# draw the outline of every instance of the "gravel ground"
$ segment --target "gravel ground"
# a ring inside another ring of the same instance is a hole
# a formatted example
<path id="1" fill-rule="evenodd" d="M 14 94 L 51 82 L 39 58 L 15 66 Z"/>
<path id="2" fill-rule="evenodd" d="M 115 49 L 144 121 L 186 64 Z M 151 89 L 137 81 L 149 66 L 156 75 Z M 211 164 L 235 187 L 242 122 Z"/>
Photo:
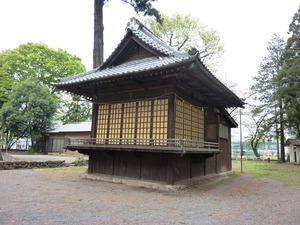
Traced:
<path id="1" fill-rule="evenodd" d="M 35 170 L 22 170 L 0 171 L 0 225 L 31 225 L 94 224 L 240 224 L 282 224 L 294 225 L 299 224 L 300 218 L 300 186 L 287 186 L 277 181 L 266 179 L 257 179 L 244 175 L 235 175 L 219 178 L 213 181 L 208 180 L 199 185 L 178 191 L 158 191 L 104 182 L 81 179 L 81 175 L 84 170 L 76 168 L 70 169 L 48 170 L 39 169 Z"/>

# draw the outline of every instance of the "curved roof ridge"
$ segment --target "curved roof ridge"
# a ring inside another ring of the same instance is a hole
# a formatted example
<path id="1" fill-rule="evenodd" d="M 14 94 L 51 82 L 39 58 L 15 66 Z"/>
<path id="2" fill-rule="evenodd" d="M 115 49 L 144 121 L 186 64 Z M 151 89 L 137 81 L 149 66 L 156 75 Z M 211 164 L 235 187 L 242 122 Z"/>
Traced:
<path id="1" fill-rule="evenodd" d="M 78 78 L 81 78 L 86 76 L 92 74 L 97 71 L 97 68 L 89 71 L 88 71 L 77 74 L 72 76 L 66 77 L 61 78 L 57 79 L 57 83 L 66 82 L 74 80 Z"/>
<path id="2" fill-rule="evenodd" d="M 180 57 L 168 56 L 162 57 L 155 56 L 151 57 L 145 58 L 124 63 L 113 67 L 109 67 L 101 70 L 95 69 L 91 71 L 67 78 L 63 78 L 58 81 L 56 85 L 59 86 L 67 85 L 84 82 L 102 79 L 109 77 L 124 76 L 127 74 L 140 72 L 144 71 L 148 71 L 170 66 L 178 63 L 182 63 L 194 59 L 193 57 Z"/>
<path id="3" fill-rule="evenodd" d="M 132 17 L 128 23 L 127 26 L 127 33 L 129 29 L 131 31 L 144 42 L 159 51 L 166 55 L 171 56 L 184 57 L 188 55 L 188 53 L 183 51 L 179 51 L 174 48 L 173 47 L 168 45 L 162 38 L 158 36 L 154 33 L 146 26 L 144 24 L 134 17 Z"/>
<path id="4" fill-rule="evenodd" d="M 154 49 L 162 54 L 167 56 L 183 58 L 189 56 L 190 56 L 190 54 L 186 52 L 182 51 L 179 51 L 174 48 L 170 46 L 163 40 L 155 34 L 147 27 L 137 19 L 133 16 L 128 23 L 126 29 L 127 32 L 125 34 L 121 40 L 113 51 L 100 67 L 98 67 L 98 71 L 104 69 L 108 67 L 110 62 L 116 54 L 117 50 L 121 48 L 124 41 L 132 35 L 134 36 L 146 45 L 147 45 L 151 48 Z"/>

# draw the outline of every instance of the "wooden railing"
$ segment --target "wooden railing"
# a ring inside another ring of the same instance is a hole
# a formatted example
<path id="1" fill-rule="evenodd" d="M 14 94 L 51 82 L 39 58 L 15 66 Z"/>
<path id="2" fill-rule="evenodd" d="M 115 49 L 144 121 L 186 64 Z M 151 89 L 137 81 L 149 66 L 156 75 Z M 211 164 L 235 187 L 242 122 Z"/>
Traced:
<path id="1" fill-rule="evenodd" d="M 219 143 L 202 141 L 191 140 L 183 139 L 155 139 L 133 138 L 106 138 L 102 139 L 98 138 L 89 138 L 87 139 L 69 139 L 68 146 L 93 146 L 114 145 L 130 147 L 134 148 L 134 146 L 138 146 L 159 147 L 167 147 L 179 149 L 184 150 L 188 149 L 201 150 L 205 149 L 208 150 L 219 150 Z"/>

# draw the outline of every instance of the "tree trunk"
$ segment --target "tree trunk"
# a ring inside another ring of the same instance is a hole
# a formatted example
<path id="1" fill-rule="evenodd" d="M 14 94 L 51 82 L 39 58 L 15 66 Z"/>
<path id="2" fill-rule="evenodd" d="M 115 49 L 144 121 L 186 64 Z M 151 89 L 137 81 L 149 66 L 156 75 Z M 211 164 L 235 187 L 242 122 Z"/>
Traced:
<path id="1" fill-rule="evenodd" d="M 260 139 L 256 136 L 258 135 L 255 135 L 252 139 L 251 137 L 250 144 L 253 152 L 257 158 L 260 158 L 260 156 L 257 149 L 258 143 Z"/>
<path id="2" fill-rule="evenodd" d="M 276 134 L 276 143 L 277 157 L 277 161 L 280 162 L 280 158 L 279 147 L 279 136 L 278 121 L 278 115 L 276 107 L 275 108 L 275 118 Z"/>
<path id="3" fill-rule="evenodd" d="M 0 148 L 0 161 L 3 161 L 2 150 Z"/>
<path id="4" fill-rule="evenodd" d="M 103 10 L 104 0 L 94 0 L 94 39 L 93 58 L 93 68 L 96 68 L 102 65 L 103 61 L 103 60 L 104 48 L 103 50 L 104 45 L 103 30 L 104 32 L 103 19 Z"/>
<path id="5" fill-rule="evenodd" d="M 286 162 L 285 160 L 285 156 L 284 141 L 284 131 L 283 116 L 283 111 L 282 100 L 280 100 L 280 107 L 279 105 L 280 109 L 280 139 L 281 155 L 281 162 L 285 163 Z"/>
<path id="6" fill-rule="evenodd" d="M 253 151 L 256 157 L 259 158 L 260 158 L 260 156 L 258 152 L 257 148 L 253 148 Z"/>

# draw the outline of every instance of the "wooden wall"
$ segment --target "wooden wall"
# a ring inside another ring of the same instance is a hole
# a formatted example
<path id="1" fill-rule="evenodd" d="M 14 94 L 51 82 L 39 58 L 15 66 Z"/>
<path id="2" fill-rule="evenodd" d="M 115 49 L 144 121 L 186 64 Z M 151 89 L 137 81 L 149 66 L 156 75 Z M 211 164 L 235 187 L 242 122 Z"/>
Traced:
<path id="1" fill-rule="evenodd" d="M 209 174 L 206 170 L 207 166 L 205 165 L 207 162 L 206 158 L 212 155 L 200 154 L 187 154 L 182 156 L 179 154 L 155 153 L 143 152 L 108 151 L 100 151 L 98 152 L 93 152 L 90 156 L 89 173 L 109 175 L 155 181 L 171 184 L 184 180 L 200 177 Z"/>
<path id="2" fill-rule="evenodd" d="M 232 169 L 231 156 L 231 146 L 230 140 L 226 139 L 220 139 L 220 148 L 221 152 L 219 154 L 215 154 L 213 157 L 209 158 L 206 159 L 206 170 L 207 174 L 220 173 L 221 173 L 233 170 Z"/>
<path id="3" fill-rule="evenodd" d="M 221 154 L 188 154 L 182 155 L 178 154 L 147 152 L 134 152 L 114 150 L 101 151 L 96 150 L 90 151 L 89 169 L 89 173 L 108 175 L 154 181 L 170 184 L 174 184 L 180 181 L 217 173 L 225 172 L 231 170 L 230 128 L 226 122 L 222 120 L 222 112 L 217 108 L 207 103 L 206 104 L 202 104 L 194 107 L 202 107 L 206 111 L 199 110 L 195 113 L 201 114 L 197 118 L 198 123 L 197 133 L 193 129 L 194 121 L 191 113 L 187 114 L 191 117 L 189 124 L 181 122 L 190 129 L 184 131 L 189 135 L 188 139 L 195 139 L 216 142 L 220 143 Z M 119 137 L 123 138 L 130 133 L 133 138 L 141 137 L 162 138 L 175 138 L 187 138 L 187 135 L 181 136 L 179 130 L 184 128 L 176 124 L 176 101 L 177 97 L 173 94 L 167 94 L 172 92 L 173 87 L 167 85 L 160 87 L 144 89 L 143 88 L 133 91 L 132 89 L 115 91 L 108 90 L 98 93 L 98 103 L 110 105 L 110 112 L 114 104 L 122 104 L 122 111 L 114 114 L 121 115 L 118 121 L 123 121 L 120 126 L 113 127 L 113 123 L 102 128 L 101 123 L 107 119 L 101 117 L 102 113 L 100 105 L 94 105 L 93 126 L 93 137 Z M 134 113 L 124 113 L 125 104 L 130 104 L 130 101 L 135 102 L 135 115 L 138 115 L 138 109 L 142 109 L 142 105 L 143 101 L 136 99 L 146 99 L 150 97 L 156 97 L 155 96 L 163 95 L 162 99 L 168 100 L 164 105 L 163 110 L 154 110 L 157 99 L 147 100 L 152 102 L 149 106 L 149 111 L 146 106 L 141 115 L 132 121 L 133 132 L 126 131 L 124 124 L 124 116 Z M 158 111 L 169 112 L 163 115 L 166 119 L 162 122 L 158 120 L 162 115 L 157 113 L 157 123 L 166 125 L 154 127 L 155 118 L 154 114 Z M 144 124 L 142 128 L 140 126 L 146 112 L 150 111 L 151 107 L 151 119 Z M 143 129 L 151 131 L 147 133 L 137 132 Z M 224 125 L 225 128 L 220 129 L 220 124 Z M 186 114 L 186 110 L 182 110 L 182 114 Z M 228 133 L 221 129 L 229 129 Z M 163 130 L 162 134 L 155 130 Z M 111 132 L 118 136 L 111 136 Z M 221 137 L 226 135 L 229 134 L 227 138 Z M 121 102 L 126 99 L 126 103 Z M 166 81 L 162 81 L 165 85 Z M 158 136 L 155 136 L 156 132 Z"/>
<path id="4" fill-rule="evenodd" d="M 84 132 L 72 133 L 66 132 L 68 133 L 50 133 L 46 138 L 45 148 L 46 152 L 62 152 L 66 149 L 65 148 L 67 145 L 70 138 L 77 139 L 81 139 L 90 138 L 91 136 L 90 132 Z"/>

